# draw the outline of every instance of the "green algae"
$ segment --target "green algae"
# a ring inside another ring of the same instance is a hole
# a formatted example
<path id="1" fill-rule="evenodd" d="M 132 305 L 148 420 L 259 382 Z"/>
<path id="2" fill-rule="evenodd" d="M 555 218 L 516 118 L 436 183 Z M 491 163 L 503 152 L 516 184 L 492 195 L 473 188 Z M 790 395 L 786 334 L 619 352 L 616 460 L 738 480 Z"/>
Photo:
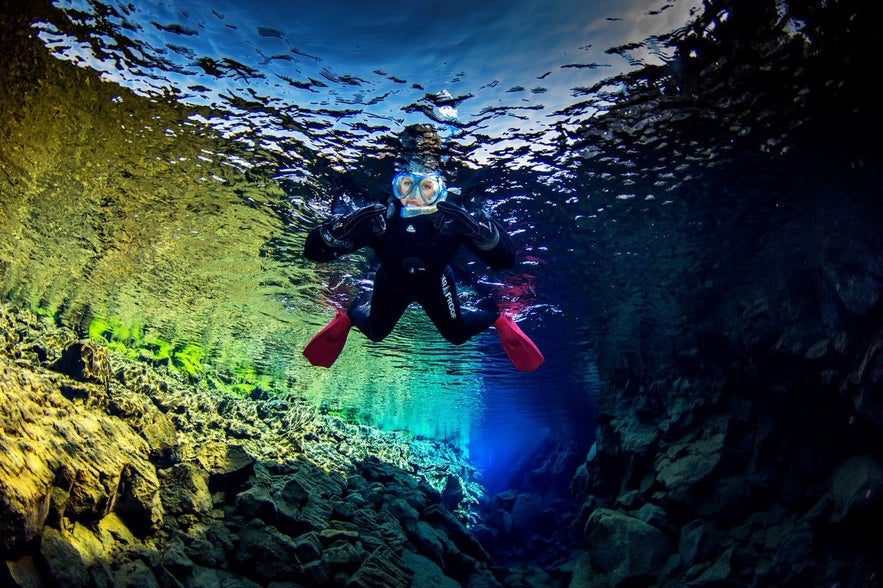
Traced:
<path id="1" fill-rule="evenodd" d="M 165 365 L 187 376 L 193 381 L 203 380 L 212 388 L 242 396 L 247 396 L 258 390 L 281 392 L 279 383 L 272 375 L 260 373 L 254 363 L 242 360 L 226 374 L 207 363 L 207 350 L 197 342 L 175 342 L 164 339 L 155 332 L 141 323 L 127 323 L 120 319 L 110 319 L 97 317 L 92 320 L 88 330 L 89 338 L 104 345 L 112 352 L 128 359 L 145 361 L 153 365 Z M 350 411 L 351 415 L 358 411 Z"/>

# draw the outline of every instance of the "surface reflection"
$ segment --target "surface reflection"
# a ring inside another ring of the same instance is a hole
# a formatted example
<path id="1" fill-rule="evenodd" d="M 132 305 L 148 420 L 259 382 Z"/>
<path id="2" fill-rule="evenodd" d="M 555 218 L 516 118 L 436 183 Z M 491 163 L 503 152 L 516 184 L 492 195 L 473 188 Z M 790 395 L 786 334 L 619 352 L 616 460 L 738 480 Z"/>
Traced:
<path id="1" fill-rule="evenodd" d="M 586 90 L 605 79 L 643 66 L 664 63 L 672 55 L 664 40 L 671 31 L 686 24 L 702 4 L 695 0 L 570 3 L 559 1 L 539 5 L 530 1 L 473 3 L 459 2 L 362 2 L 349 5 L 344 19 L 336 6 L 315 4 L 297 9 L 278 1 L 244 5 L 235 1 L 189 4 L 185 10 L 169 3 L 142 0 L 124 5 L 62 0 L 55 3 L 64 16 L 40 23 L 40 37 L 57 55 L 102 72 L 103 77 L 149 96 L 172 96 L 182 102 L 225 113 L 209 120 L 228 137 L 283 148 L 285 138 L 294 139 L 316 154 L 350 164 L 379 149 L 376 132 L 432 118 L 442 122 L 454 120 L 472 161 L 509 160 L 513 150 L 549 149 L 547 131 L 571 123 L 562 113 L 583 99 Z"/>

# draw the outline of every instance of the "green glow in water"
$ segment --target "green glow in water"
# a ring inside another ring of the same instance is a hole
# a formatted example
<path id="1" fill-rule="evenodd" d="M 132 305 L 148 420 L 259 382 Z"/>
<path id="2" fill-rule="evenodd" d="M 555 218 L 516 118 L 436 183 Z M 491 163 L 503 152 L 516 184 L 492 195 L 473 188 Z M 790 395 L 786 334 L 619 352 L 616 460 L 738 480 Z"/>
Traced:
<path id="1" fill-rule="evenodd" d="M 286 226 L 277 210 L 287 206 L 300 219 L 316 216 L 297 202 L 315 200 L 315 185 L 283 189 L 260 169 L 274 155 L 243 148 L 244 142 L 221 139 L 191 117 L 195 110 L 170 101 L 147 100 L 99 79 L 94 73 L 51 58 L 33 39 L 2 59 L 7 74 L 0 83 L 0 297 L 35 310 L 91 338 L 106 343 L 113 353 L 178 370 L 207 386 L 244 394 L 294 392 L 331 413 L 388 429 L 407 429 L 418 435 L 468 441 L 471 424 L 482 411 L 482 381 L 475 376 L 474 344 L 454 348 L 446 344 L 418 311 L 408 312 L 400 328 L 420 343 L 374 345 L 354 331 L 340 360 L 331 370 L 311 367 L 300 354 L 307 341 L 334 315 L 325 298 L 349 297 L 325 291 L 326 285 L 349 281 L 351 287 L 368 269 L 363 257 L 322 266 L 307 262 L 300 255 L 308 228 Z M 287 256 L 269 255 L 269 249 L 285 247 Z"/>

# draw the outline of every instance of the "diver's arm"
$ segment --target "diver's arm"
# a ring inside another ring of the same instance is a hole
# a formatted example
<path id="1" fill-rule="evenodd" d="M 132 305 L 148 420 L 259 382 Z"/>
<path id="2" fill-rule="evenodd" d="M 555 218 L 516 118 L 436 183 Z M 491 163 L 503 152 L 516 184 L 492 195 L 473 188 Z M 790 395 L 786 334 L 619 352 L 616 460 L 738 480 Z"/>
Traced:
<path id="1" fill-rule="evenodd" d="M 330 261 L 367 245 L 372 237 L 384 233 L 386 229 L 385 206 L 378 204 L 374 204 L 359 209 L 346 215 L 338 215 L 314 228 L 308 235 L 304 249 L 304 254 L 308 259 L 321 262 Z"/>
<path id="2" fill-rule="evenodd" d="M 351 242 L 341 242 L 337 245 L 331 244 L 323 237 L 323 233 L 327 234 L 327 224 L 333 221 L 329 221 L 311 230 L 307 237 L 304 248 L 304 256 L 311 261 L 322 262 L 330 261 L 360 248 L 363 245 L 357 245 Z"/>
<path id="3" fill-rule="evenodd" d="M 491 247 L 486 249 L 488 242 L 484 243 L 485 247 L 482 247 L 482 243 L 475 242 L 474 240 L 467 240 L 467 246 L 474 255 L 494 270 L 505 269 L 514 267 L 516 260 L 515 248 L 510 236 L 498 222 L 492 219 L 488 219 L 497 235 L 491 240 L 495 243 Z"/>
<path id="4" fill-rule="evenodd" d="M 445 201 L 440 201 L 437 205 L 439 211 L 436 226 L 443 233 L 458 233 L 464 237 L 467 247 L 481 260 L 486 263 L 493 269 L 502 269 L 513 267 L 515 263 L 515 251 L 510 237 L 499 223 L 493 220 L 483 213 L 474 216 L 461 207 Z"/>

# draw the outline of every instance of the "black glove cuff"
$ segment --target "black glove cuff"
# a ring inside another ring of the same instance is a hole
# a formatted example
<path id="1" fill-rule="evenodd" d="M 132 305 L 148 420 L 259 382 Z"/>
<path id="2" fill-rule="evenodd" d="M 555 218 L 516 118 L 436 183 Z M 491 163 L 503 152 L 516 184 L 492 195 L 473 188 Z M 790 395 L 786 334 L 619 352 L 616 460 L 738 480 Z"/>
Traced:
<path id="1" fill-rule="evenodd" d="M 478 249 L 485 251 L 491 250 L 499 243 L 500 239 L 499 231 L 496 226 L 491 221 L 487 225 L 481 224 L 482 229 L 473 241 Z"/>
<path id="2" fill-rule="evenodd" d="M 340 235 L 342 231 L 342 225 L 337 218 L 330 222 L 322 225 L 319 228 L 319 234 L 326 245 L 333 248 L 348 248 L 352 246 L 351 241 L 336 237 L 335 233 Z"/>

